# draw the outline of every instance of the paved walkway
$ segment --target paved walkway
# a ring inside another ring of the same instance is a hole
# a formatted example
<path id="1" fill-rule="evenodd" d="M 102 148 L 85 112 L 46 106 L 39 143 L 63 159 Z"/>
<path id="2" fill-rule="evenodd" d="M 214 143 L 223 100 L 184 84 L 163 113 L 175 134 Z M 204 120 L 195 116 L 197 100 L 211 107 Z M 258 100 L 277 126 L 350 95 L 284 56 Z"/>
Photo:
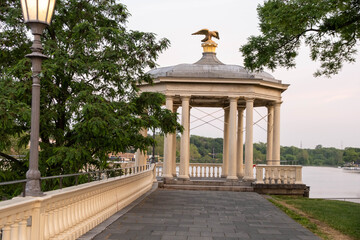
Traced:
<path id="1" fill-rule="evenodd" d="M 175 190 L 159 190 L 155 191 L 124 215 L 111 224 L 101 233 L 97 235 L 94 239 L 99 240 L 138 239 L 149 240 L 153 239 L 162 240 L 178 240 L 239 239 L 274 240 L 272 239 L 301 240 L 320 239 L 309 231 L 298 224 L 257 193 L 245 192 L 197 191 Z"/>

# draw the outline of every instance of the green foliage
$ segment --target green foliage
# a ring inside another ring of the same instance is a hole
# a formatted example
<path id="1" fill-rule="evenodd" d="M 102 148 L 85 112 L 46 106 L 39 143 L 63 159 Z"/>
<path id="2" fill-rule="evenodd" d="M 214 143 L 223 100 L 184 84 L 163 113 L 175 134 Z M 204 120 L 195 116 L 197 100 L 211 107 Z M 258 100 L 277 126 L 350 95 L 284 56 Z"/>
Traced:
<path id="1" fill-rule="evenodd" d="M 310 166 L 342 166 L 347 163 L 351 163 L 360 164 L 360 148 L 346 148 L 342 150 L 334 148 L 326 148 L 321 145 L 317 145 L 314 149 L 301 149 L 293 146 L 280 148 L 281 158 L 282 164 Z M 215 163 L 222 163 L 223 139 L 221 138 L 209 138 L 195 135 L 191 135 L 190 140 L 190 153 L 192 162 Z M 266 151 L 267 145 L 264 143 L 260 142 L 258 143 L 254 143 L 253 157 L 255 164 L 266 164 Z M 164 140 L 163 136 L 156 135 L 156 155 L 163 156 Z M 180 145 L 180 136 L 177 136 L 177 142 L 176 147 L 177 153 L 177 157 L 179 157 Z M 152 154 L 152 147 L 147 150 Z M 214 152 L 214 159 L 213 156 L 213 150 Z"/>
<path id="2" fill-rule="evenodd" d="M 201 158 L 201 156 L 199 152 L 198 151 L 198 147 L 197 149 L 196 145 L 192 144 L 190 144 L 190 161 L 193 161 L 197 159 Z"/>
<path id="3" fill-rule="evenodd" d="M 110 152 L 124 152 L 128 149 L 145 149 L 154 142 L 151 137 L 144 137 L 139 133 L 142 128 L 157 128 L 163 133 L 181 131 L 181 127 L 176 121 L 176 115 L 161 107 L 165 100 L 163 95 L 155 93 L 139 93 L 137 85 L 141 82 L 152 83 L 151 77 L 145 73 L 145 69 L 154 67 L 158 54 L 168 47 L 169 43 L 167 39 L 156 40 L 156 34 L 127 30 L 126 23 L 129 13 L 125 6 L 114 0 L 99 1 L 77 0 L 57 1 L 52 23 L 44 32 L 42 40 L 45 55 L 50 57 L 43 62 L 41 77 L 40 155 L 39 166 L 42 176 L 72 173 L 84 170 L 107 168 L 106 161 Z M 20 1 L 2 0 L 0 6 L 0 152 L 7 153 L 13 144 L 10 139 L 18 135 L 18 143 L 24 146 L 28 144 L 30 128 L 31 96 L 31 61 L 24 56 L 30 52 L 31 41 L 30 32 L 24 24 L 21 15 Z M 14 160 L 14 164 L 1 165 L 11 171 L 17 167 Z M 25 178 L 23 171 L 20 177 Z"/>
<path id="4" fill-rule="evenodd" d="M 343 157 L 343 161 L 349 163 L 355 163 L 360 164 L 360 149 L 358 148 L 345 148 L 345 149 Z"/>
<path id="5" fill-rule="evenodd" d="M 312 61 L 321 61 L 321 67 L 315 74 L 315 76 L 323 75 L 328 76 L 338 73 L 342 67 L 343 62 L 355 62 L 354 57 L 357 51 L 357 46 L 360 36 L 360 5 L 358 0 L 291 0 L 287 1 L 279 0 L 266 0 L 263 5 L 259 5 L 257 9 L 260 22 L 260 28 L 262 35 L 249 37 L 247 44 L 243 45 L 240 49 L 244 56 L 244 66 L 253 71 L 263 70 L 264 66 L 272 70 L 280 66 L 290 68 L 295 66 L 295 58 L 298 54 L 298 49 L 303 42 L 310 48 L 310 57 Z"/>
<path id="6" fill-rule="evenodd" d="M 197 152 L 197 154 L 195 150 L 192 156 L 191 159 L 193 162 L 208 163 L 217 163 L 222 162 L 223 140 L 222 138 L 210 138 L 193 135 L 191 135 L 190 140 L 191 145 L 194 145 L 193 149 L 194 148 L 196 147 Z"/>

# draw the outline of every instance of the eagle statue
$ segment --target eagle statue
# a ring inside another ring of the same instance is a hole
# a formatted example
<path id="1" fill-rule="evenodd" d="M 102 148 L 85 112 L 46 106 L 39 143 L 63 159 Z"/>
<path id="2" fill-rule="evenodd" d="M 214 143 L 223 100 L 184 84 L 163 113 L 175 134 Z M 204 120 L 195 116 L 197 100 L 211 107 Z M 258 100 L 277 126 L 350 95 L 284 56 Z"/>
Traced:
<path id="1" fill-rule="evenodd" d="M 211 38 L 214 37 L 218 39 L 219 39 L 219 33 L 216 31 L 210 31 L 207 29 L 204 29 L 200 30 L 192 34 L 193 35 L 205 35 L 205 37 L 202 41 L 201 39 L 202 42 L 206 42 L 210 40 L 211 42 Z"/>

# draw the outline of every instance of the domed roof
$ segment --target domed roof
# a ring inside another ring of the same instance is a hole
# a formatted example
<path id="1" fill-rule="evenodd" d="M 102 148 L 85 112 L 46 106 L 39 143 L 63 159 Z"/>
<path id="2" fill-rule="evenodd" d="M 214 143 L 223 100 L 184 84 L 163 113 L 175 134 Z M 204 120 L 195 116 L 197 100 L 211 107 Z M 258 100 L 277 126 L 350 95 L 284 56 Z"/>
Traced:
<path id="1" fill-rule="evenodd" d="M 148 72 L 151 75 L 155 78 L 165 77 L 178 78 L 206 78 L 229 79 L 256 79 L 279 83 L 282 81 L 276 80 L 271 74 L 264 72 L 260 72 L 254 73 L 247 71 L 244 67 L 237 65 L 227 65 L 218 60 L 215 52 L 204 52 L 202 58 L 197 62 L 193 64 L 182 64 L 154 69 Z"/>

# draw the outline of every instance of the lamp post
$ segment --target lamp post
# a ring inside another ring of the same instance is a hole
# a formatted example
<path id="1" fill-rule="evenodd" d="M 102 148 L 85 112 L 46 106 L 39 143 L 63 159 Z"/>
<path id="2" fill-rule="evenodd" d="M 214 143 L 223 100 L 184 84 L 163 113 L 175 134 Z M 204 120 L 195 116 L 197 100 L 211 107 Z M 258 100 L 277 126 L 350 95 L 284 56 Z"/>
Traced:
<path id="1" fill-rule="evenodd" d="M 40 187 L 40 172 L 38 168 L 39 131 L 40 109 L 40 81 L 39 76 L 41 69 L 42 60 L 47 58 L 42 52 L 41 36 L 45 28 L 50 25 L 55 5 L 55 0 L 21 0 L 21 3 L 24 21 L 31 29 L 34 39 L 32 47 L 31 46 L 32 53 L 25 56 L 31 59 L 33 75 L 32 94 L 31 119 L 30 149 L 29 169 L 26 174 L 27 181 L 26 184 L 25 192 L 27 196 L 39 196 L 43 194 Z"/>

